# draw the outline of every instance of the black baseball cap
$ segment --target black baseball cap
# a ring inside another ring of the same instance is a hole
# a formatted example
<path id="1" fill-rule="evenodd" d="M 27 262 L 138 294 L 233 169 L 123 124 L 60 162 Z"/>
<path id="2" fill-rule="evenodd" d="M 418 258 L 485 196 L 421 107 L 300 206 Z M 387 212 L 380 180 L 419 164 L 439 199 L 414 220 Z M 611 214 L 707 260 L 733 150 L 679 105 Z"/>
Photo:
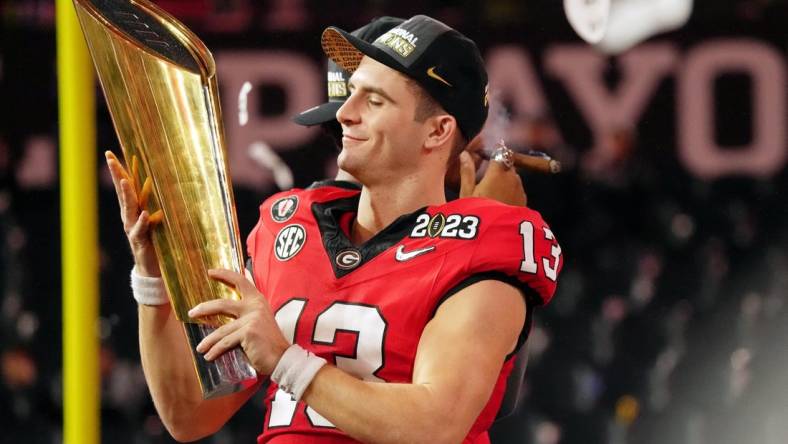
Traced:
<path id="1" fill-rule="evenodd" d="M 322 34 L 322 47 L 327 56 L 343 69 L 351 73 L 358 67 L 364 54 L 404 74 L 417 82 L 450 114 L 454 116 L 463 135 L 470 140 L 480 132 L 487 118 L 488 106 L 487 86 L 488 78 L 482 57 L 475 43 L 457 31 L 441 22 L 425 15 L 417 15 L 386 32 L 371 43 L 366 42 L 354 35 L 335 27 L 329 27 Z"/>
<path id="2" fill-rule="evenodd" d="M 301 112 L 293 117 L 294 122 L 303 126 L 312 126 L 335 120 L 337 111 L 345 101 L 349 95 L 347 84 L 350 74 L 329 59 L 327 69 L 328 102 L 322 104 Z M 385 16 L 374 19 L 368 24 L 352 32 L 352 35 L 364 41 L 372 42 L 387 31 L 404 22 L 404 19 Z"/>

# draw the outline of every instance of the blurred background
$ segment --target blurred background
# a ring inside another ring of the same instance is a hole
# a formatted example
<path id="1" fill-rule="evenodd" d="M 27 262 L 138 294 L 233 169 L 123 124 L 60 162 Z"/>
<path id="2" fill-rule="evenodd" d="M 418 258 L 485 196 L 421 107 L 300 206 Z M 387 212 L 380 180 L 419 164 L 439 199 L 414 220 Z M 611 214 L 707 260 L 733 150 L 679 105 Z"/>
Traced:
<path id="1" fill-rule="evenodd" d="M 563 162 L 565 172 L 557 176 L 522 175 L 531 206 L 542 213 L 560 240 L 566 261 L 554 303 L 539 311 L 530 341 L 530 360 L 519 412 L 492 427 L 495 443 L 778 444 L 788 442 L 788 119 L 788 58 L 788 0 L 697 0 L 687 24 L 611 57 L 576 37 L 558 0 L 345 1 L 275 0 L 169 0 L 155 2 L 184 22 L 203 39 L 216 57 L 242 236 L 256 223 L 259 202 L 288 184 L 301 187 L 334 174 L 336 153 L 322 133 L 290 123 L 290 115 L 325 101 L 325 63 L 319 47 L 319 34 L 327 24 L 354 30 L 378 15 L 410 16 L 423 12 L 454 26 L 479 43 L 488 65 L 493 110 L 484 135 L 491 143 L 502 137 L 512 148 L 542 150 Z M 0 429 L 5 443 L 59 443 L 62 438 L 62 383 L 57 86 L 53 0 L 6 0 L 0 3 L 0 104 Z M 117 203 L 100 154 L 106 149 L 121 152 L 98 89 L 98 150 L 100 182 L 101 316 L 97 331 L 101 338 L 102 440 L 114 443 L 171 443 L 152 407 L 139 363 L 136 338 L 136 307 L 127 284 L 131 259 L 118 215 Z M 209 443 L 252 443 L 262 427 L 262 402 L 256 397 Z"/>

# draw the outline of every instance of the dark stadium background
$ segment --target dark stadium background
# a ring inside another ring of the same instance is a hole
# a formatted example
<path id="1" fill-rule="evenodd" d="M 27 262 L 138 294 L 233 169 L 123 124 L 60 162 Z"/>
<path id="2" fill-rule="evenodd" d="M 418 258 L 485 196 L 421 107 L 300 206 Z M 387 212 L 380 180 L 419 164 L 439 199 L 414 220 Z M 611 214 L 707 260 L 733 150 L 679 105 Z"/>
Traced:
<path id="1" fill-rule="evenodd" d="M 693 90 L 680 102 L 677 78 L 692 51 L 709 44 L 747 42 L 776 55 L 783 75 L 762 80 L 772 82 L 783 140 L 770 140 L 776 150 L 788 150 L 785 138 L 787 93 L 788 3 L 784 0 L 697 0 L 688 26 L 647 42 L 676 50 L 676 67 L 659 81 L 641 116 L 629 125 L 606 128 L 599 138 L 617 157 L 595 168 L 585 161 L 595 134 L 566 84 L 545 66 L 545 55 L 559 47 L 589 49 L 570 30 L 558 0 L 338 1 L 169 0 L 156 2 L 185 22 L 206 42 L 222 66 L 223 55 L 250 50 L 280 51 L 305 57 L 317 75 L 313 105 L 322 101 L 325 86 L 318 34 L 328 24 L 352 30 L 378 15 L 410 16 L 422 12 L 446 21 L 478 41 L 483 50 L 510 45 L 527 55 L 546 105 L 544 112 L 527 116 L 502 98 L 513 122 L 508 131 L 521 131 L 516 148 L 539 147 L 563 161 L 568 168 L 560 177 L 524 176 L 530 206 L 542 212 L 561 242 L 566 263 L 553 304 L 538 311 L 521 411 L 493 427 L 494 443 L 774 444 L 788 442 L 788 174 L 784 163 L 710 177 L 698 173 L 680 156 L 679 108 L 697 99 Z M 57 155 L 57 101 L 53 1 L 6 0 L 0 4 L 2 26 L 0 36 L 0 260 L 0 441 L 12 443 L 52 443 L 61 441 L 61 316 Z M 127 286 L 130 261 L 113 191 L 104 180 L 100 190 L 101 306 L 102 439 L 109 443 L 171 442 L 154 413 L 138 362 L 135 306 Z M 754 79 L 743 70 L 731 70 L 713 78 L 714 138 L 724 152 L 752 143 L 759 119 L 768 118 L 754 110 Z M 292 170 L 296 187 L 328 176 L 335 152 L 318 133 L 311 133 L 295 146 L 267 140 Z M 277 190 L 269 173 L 251 163 L 262 179 L 256 183 L 235 183 L 240 228 L 245 235 L 256 221 L 258 203 Z M 259 396 L 207 443 L 253 442 L 263 424 Z M 287 110 L 287 92 L 273 83 L 255 87 L 258 116 L 273 117 Z M 105 148 L 120 152 L 102 99 L 98 100 L 98 157 Z M 605 58 L 604 82 L 612 92 L 622 82 L 621 57 Z M 225 121 L 237 118 L 237 112 L 224 100 Z M 238 95 L 226 87 L 220 75 L 223 99 Z"/>

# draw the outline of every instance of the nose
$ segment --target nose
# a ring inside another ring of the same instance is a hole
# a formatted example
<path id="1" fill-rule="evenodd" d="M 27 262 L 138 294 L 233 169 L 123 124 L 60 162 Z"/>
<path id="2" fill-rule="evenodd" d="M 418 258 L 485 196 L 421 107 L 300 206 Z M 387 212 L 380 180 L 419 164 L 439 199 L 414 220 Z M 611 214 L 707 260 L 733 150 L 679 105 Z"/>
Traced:
<path id="1" fill-rule="evenodd" d="M 360 119 L 360 115 L 358 111 L 357 103 L 358 99 L 357 94 L 352 93 L 343 104 L 336 112 L 336 118 L 339 123 L 343 125 L 348 126 L 359 123 Z"/>

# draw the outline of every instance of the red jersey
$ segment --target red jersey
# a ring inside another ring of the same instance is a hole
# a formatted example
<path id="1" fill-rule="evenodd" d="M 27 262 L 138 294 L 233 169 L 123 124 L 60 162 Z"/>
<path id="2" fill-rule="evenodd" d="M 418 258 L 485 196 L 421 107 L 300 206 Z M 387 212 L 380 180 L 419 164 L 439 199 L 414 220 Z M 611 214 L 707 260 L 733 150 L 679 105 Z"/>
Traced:
<path id="1" fill-rule="evenodd" d="M 482 280 L 502 280 L 522 290 L 529 307 L 546 304 L 552 297 L 563 260 L 560 248 L 551 230 L 536 211 L 522 207 L 513 207 L 482 198 L 461 199 L 402 216 L 362 245 L 354 246 L 346 235 L 356 213 L 360 191 L 332 186 L 294 190 L 271 196 L 260 208 L 260 219 L 246 241 L 257 288 L 266 296 L 287 339 L 324 358 L 346 372 L 369 381 L 410 383 L 420 336 L 442 302 L 466 286 Z M 302 402 L 296 402 L 272 383 L 267 390 L 265 424 L 257 442 L 313 442 L 340 443 L 355 442 Z M 488 443 L 487 431 L 500 405 L 514 357 L 507 357 L 493 393 L 464 441 L 468 443 Z M 524 341 L 529 329 L 523 328 L 520 344 Z"/>

